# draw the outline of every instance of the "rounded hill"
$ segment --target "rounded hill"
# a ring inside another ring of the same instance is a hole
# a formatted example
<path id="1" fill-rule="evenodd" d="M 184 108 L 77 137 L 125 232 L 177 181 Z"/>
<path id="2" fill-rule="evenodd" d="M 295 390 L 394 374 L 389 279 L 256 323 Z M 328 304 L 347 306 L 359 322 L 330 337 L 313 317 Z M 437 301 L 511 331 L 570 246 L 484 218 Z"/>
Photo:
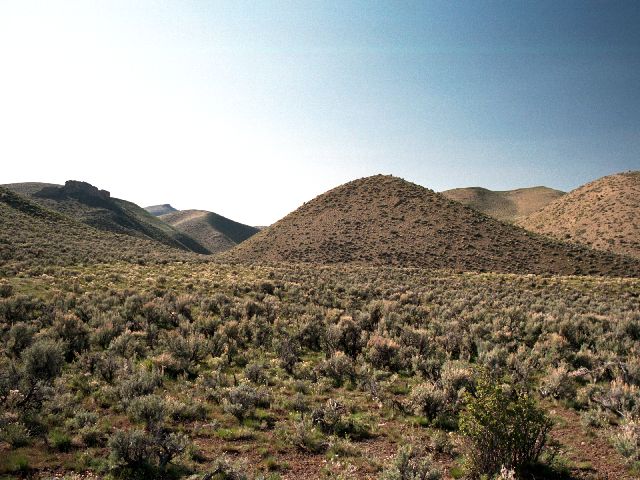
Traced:
<path id="1" fill-rule="evenodd" d="M 561 191 L 542 186 L 523 188 L 505 191 L 494 191 L 479 187 L 458 188 L 441 192 L 449 199 L 457 201 L 488 215 L 503 221 L 513 222 L 532 213 L 541 209 L 558 198 L 562 197 L 565 193 Z"/>
<path id="2" fill-rule="evenodd" d="M 524 228 L 542 234 L 552 236 L 561 240 L 579 243 L 601 250 L 640 258 L 640 171 L 635 171 L 606 176 L 577 188 L 539 211 L 518 222 Z"/>
<path id="3" fill-rule="evenodd" d="M 606 274 L 624 276 L 640 275 L 640 262 L 574 245 L 568 245 L 526 231 L 518 227 L 501 222 L 423 187 L 393 176 L 377 175 L 352 181 L 329 191 L 308 202 L 273 225 L 261 231 L 222 256 L 232 261 L 251 262 L 265 261 L 272 262 L 351 263 L 454 269 L 460 271 L 489 271 L 519 273 Z"/>
<path id="4" fill-rule="evenodd" d="M 246 240 L 259 231 L 257 228 L 234 221 L 213 212 L 202 210 L 183 210 L 160 215 L 160 219 L 178 230 L 195 239 L 212 253 L 225 251 Z"/>

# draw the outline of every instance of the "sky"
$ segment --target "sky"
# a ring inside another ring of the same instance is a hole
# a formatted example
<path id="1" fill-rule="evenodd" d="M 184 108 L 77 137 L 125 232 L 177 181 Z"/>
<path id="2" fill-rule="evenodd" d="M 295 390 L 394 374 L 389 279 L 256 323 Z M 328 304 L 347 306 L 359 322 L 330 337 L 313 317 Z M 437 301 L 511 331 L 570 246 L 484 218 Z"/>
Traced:
<path id="1" fill-rule="evenodd" d="M 68 179 L 84 180 L 142 206 L 168 202 L 178 209 L 203 208 L 252 225 L 268 225 L 315 196 L 346 181 L 378 173 L 392 174 L 437 190 L 476 185 L 499 190 L 541 185 L 568 190 L 601 176 L 640 167 L 640 2 L 542 1 L 275 1 L 103 0 L 60 1 L 0 0 L 0 183 L 35 181 L 62 183 Z"/>

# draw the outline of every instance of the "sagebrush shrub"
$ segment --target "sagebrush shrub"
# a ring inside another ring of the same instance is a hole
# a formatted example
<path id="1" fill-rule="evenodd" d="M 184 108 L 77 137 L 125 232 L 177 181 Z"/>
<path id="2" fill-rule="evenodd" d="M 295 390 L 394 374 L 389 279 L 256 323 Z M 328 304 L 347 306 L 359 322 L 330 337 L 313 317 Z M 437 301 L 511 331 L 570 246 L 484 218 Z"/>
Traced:
<path id="1" fill-rule="evenodd" d="M 256 384 L 260 384 L 267 385 L 269 380 L 267 372 L 264 364 L 260 363 L 253 362 L 248 364 L 245 368 L 244 372 L 247 379 Z"/>
<path id="2" fill-rule="evenodd" d="M 247 468 L 247 465 L 239 461 L 232 461 L 223 455 L 222 457 L 217 458 L 214 464 L 204 478 L 227 480 L 248 480 L 249 478 L 246 472 Z"/>
<path id="3" fill-rule="evenodd" d="M 576 392 L 576 385 L 574 380 L 569 374 L 569 370 L 567 365 L 564 363 L 555 368 L 551 368 L 545 377 L 541 380 L 540 391 L 542 396 L 547 397 L 547 396 L 558 399 L 572 398 Z"/>
<path id="4" fill-rule="evenodd" d="M 386 368 L 392 370 L 397 369 L 397 357 L 400 347 L 398 343 L 391 339 L 378 335 L 374 335 L 369 340 L 367 344 L 367 358 L 372 365 L 376 368 Z"/>
<path id="5" fill-rule="evenodd" d="M 612 437 L 612 442 L 615 447 L 629 462 L 640 461 L 640 419 L 628 419 L 623 424 L 619 432 Z"/>
<path id="6" fill-rule="evenodd" d="M 134 421 L 143 422 L 148 430 L 152 430 L 158 427 L 163 421 L 167 413 L 167 407 L 165 401 L 160 397 L 156 395 L 147 395 L 139 397 L 133 398 L 129 404 L 127 410 L 129 415 Z"/>
<path id="7" fill-rule="evenodd" d="M 341 351 L 336 351 L 329 359 L 325 361 L 318 367 L 321 374 L 331 379 L 336 387 L 342 386 L 345 380 L 355 381 L 355 368 L 352 360 Z"/>
<path id="8" fill-rule="evenodd" d="M 66 314 L 57 317 L 53 325 L 53 331 L 56 337 L 61 340 L 65 348 L 65 356 L 67 361 L 71 361 L 79 353 L 87 349 L 89 345 L 89 329 L 75 314 Z"/>
<path id="9" fill-rule="evenodd" d="M 162 384 L 162 377 L 158 371 L 148 371 L 143 369 L 139 369 L 130 374 L 120 382 L 119 389 L 119 395 L 123 401 L 128 402 L 137 397 L 153 393 L 154 389 Z"/>
<path id="10" fill-rule="evenodd" d="M 23 423 L 19 422 L 10 422 L 12 423 L 7 423 L 0 428 L 0 440 L 1 440 L 9 444 L 14 448 L 22 447 L 30 444 L 31 438 L 29 431 Z"/>
<path id="11" fill-rule="evenodd" d="M 311 453 L 319 453 L 325 450 L 327 446 L 324 435 L 315 427 L 311 421 L 307 420 L 300 420 L 293 425 L 293 429 L 291 431 L 285 430 L 280 433 L 294 446 L 299 450 Z"/>
<path id="12" fill-rule="evenodd" d="M 8 333 L 7 346 L 8 351 L 15 357 L 18 357 L 24 349 L 31 345 L 33 341 L 33 330 L 24 322 L 18 322 L 12 326 Z"/>
<path id="13" fill-rule="evenodd" d="M 437 468 L 433 466 L 433 459 L 424 452 L 414 447 L 408 445 L 399 448 L 397 453 L 391 464 L 384 469 L 379 477 L 380 480 L 439 480 L 442 476 L 441 472 Z"/>
<path id="14" fill-rule="evenodd" d="M 21 357 L 27 377 L 27 380 L 31 385 L 39 381 L 44 382 L 50 382 L 59 375 L 64 364 L 64 347 L 58 342 L 45 339 L 35 343 L 23 351 Z"/>
<path id="15" fill-rule="evenodd" d="M 447 397 L 445 392 L 432 382 L 427 382 L 415 386 L 411 391 L 408 401 L 412 411 L 417 415 L 423 416 L 430 420 L 434 420 L 447 406 Z"/>
<path id="16" fill-rule="evenodd" d="M 239 386 L 229 389 L 223 401 L 223 407 L 224 411 L 233 415 L 240 420 L 251 416 L 255 411 L 256 407 L 267 403 L 266 397 L 259 391 L 255 388 L 247 384 L 243 384 Z"/>
<path id="17" fill-rule="evenodd" d="M 110 457 L 113 465 L 130 468 L 140 468 L 148 465 L 153 451 L 153 446 L 151 440 L 145 431 L 136 429 L 134 430 L 124 431 L 120 430 L 115 432 L 110 438 L 108 444 L 110 452 Z"/>
<path id="18" fill-rule="evenodd" d="M 0 282 L 0 298 L 6 298 L 10 297 L 13 293 L 13 287 L 11 284 L 4 282 Z"/>

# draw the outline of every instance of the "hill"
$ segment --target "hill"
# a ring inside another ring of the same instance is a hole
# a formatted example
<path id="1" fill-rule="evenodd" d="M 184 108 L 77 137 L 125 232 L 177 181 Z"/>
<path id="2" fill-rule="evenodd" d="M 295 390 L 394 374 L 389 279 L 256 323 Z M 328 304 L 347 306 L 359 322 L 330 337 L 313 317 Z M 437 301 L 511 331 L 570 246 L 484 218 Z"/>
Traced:
<path id="1" fill-rule="evenodd" d="M 201 210 L 184 210 L 165 214 L 160 216 L 159 218 L 173 227 L 198 241 L 202 245 L 213 253 L 227 250 L 244 241 L 259 231 L 258 229 L 229 219 L 215 213 Z"/>
<path id="2" fill-rule="evenodd" d="M 274 261 L 324 263 L 357 263 L 373 265 L 390 265 L 453 269 L 461 271 L 488 271 L 518 273 L 603 274 L 626 276 L 640 276 L 640 262 L 574 245 L 568 245 L 527 232 L 520 228 L 501 222 L 425 188 L 395 177 L 377 175 L 350 182 L 324 193 L 223 255 L 227 260 L 243 262 Z"/>
<path id="3" fill-rule="evenodd" d="M 207 249 L 193 239 L 163 222 L 135 204 L 127 201 L 111 197 L 108 191 L 99 189 L 85 182 L 69 180 L 64 186 L 40 183 L 24 183 L 3 185 L 8 189 L 25 196 L 31 200 L 48 209 L 56 211 L 98 229 L 156 241 L 172 247 L 203 254 L 210 253 Z"/>
<path id="4" fill-rule="evenodd" d="M 145 207 L 144 208 L 146 211 L 155 216 L 163 215 L 169 213 L 179 211 L 173 207 L 169 204 L 163 204 L 161 205 L 156 205 Z"/>
<path id="5" fill-rule="evenodd" d="M 636 171 L 607 176 L 584 185 L 576 189 L 540 210 L 519 221 L 519 225 L 529 230 L 563 240 L 587 245 L 595 249 L 633 256 L 640 259 L 640 171 Z"/>
<path id="6" fill-rule="evenodd" d="M 179 260 L 198 258 L 188 253 L 151 240 L 99 230 L 65 215 L 47 208 L 6 188 L 0 187 L 0 273 L 6 274 L 10 271 L 20 271 L 26 267 L 40 266 L 45 267 L 85 263 L 102 263 L 114 261 L 145 262 Z"/>
<path id="7" fill-rule="evenodd" d="M 476 210 L 503 221 L 513 222 L 534 212 L 563 196 L 565 192 L 542 186 L 504 191 L 494 191 L 479 187 L 458 188 L 441 192 L 445 197 L 464 204 Z"/>

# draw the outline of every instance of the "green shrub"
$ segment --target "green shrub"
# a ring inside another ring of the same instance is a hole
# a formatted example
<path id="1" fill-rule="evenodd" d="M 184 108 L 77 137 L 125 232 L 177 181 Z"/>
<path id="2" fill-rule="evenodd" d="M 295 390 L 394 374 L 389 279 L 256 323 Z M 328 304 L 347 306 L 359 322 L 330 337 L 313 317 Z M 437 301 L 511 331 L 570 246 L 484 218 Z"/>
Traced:
<path id="1" fill-rule="evenodd" d="M 3 470 L 14 473 L 18 473 L 22 474 L 20 478 L 30 478 L 28 475 L 31 468 L 30 465 L 29 460 L 26 456 L 16 453 L 12 454 L 8 454 L 5 458 L 0 459 L 0 467 Z"/>
<path id="2" fill-rule="evenodd" d="M 17 448 L 28 445 L 30 444 L 31 440 L 28 430 L 23 423 L 18 422 L 14 423 L 9 423 L 3 426 L 0 430 L 0 440 L 4 441 L 10 444 L 13 448 Z"/>
<path id="3" fill-rule="evenodd" d="M 205 476 L 205 478 L 212 480 L 248 480 L 249 478 L 246 472 L 247 468 L 246 464 L 239 462 L 233 462 L 224 455 L 216 460 L 213 466 Z"/>
<path id="4" fill-rule="evenodd" d="M 257 406 L 269 405 L 266 396 L 252 386 L 245 384 L 229 389 L 223 401 L 223 407 L 224 411 L 233 415 L 240 420 L 250 416 L 255 412 Z"/>
<path id="5" fill-rule="evenodd" d="M 244 372 L 246 378 L 253 383 L 258 384 L 267 385 L 269 380 L 267 372 L 265 366 L 261 363 L 253 362 L 246 365 Z"/>
<path id="6" fill-rule="evenodd" d="M 281 436 L 298 449 L 298 450 L 311 453 L 319 453 L 325 450 L 327 446 L 324 435 L 308 420 L 302 420 L 295 423 L 292 431 L 284 430 L 281 431 Z"/>
<path id="7" fill-rule="evenodd" d="M 142 430 L 134 430 L 125 431 L 117 431 L 109 438 L 108 445 L 110 452 L 110 457 L 112 464 L 115 468 L 119 468 L 123 467 L 133 469 L 139 469 L 148 467 L 153 451 L 153 445 L 148 434 Z"/>
<path id="8" fill-rule="evenodd" d="M 24 322 L 19 322 L 14 324 L 9 331 L 7 343 L 7 349 L 17 358 L 23 350 L 29 346 L 30 346 L 33 340 L 33 330 Z"/>
<path id="9" fill-rule="evenodd" d="M 13 293 L 13 286 L 8 283 L 2 282 L 0 284 L 0 298 L 6 298 L 10 297 Z"/>
<path id="10" fill-rule="evenodd" d="M 615 448 L 627 459 L 632 462 L 635 461 L 640 461 L 640 420 L 633 420 L 629 419 L 620 427 L 620 431 L 612 437 L 612 442 Z"/>
<path id="11" fill-rule="evenodd" d="M 369 437 L 369 426 L 358 417 L 350 414 L 344 404 L 334 399 L 329 399 L 323 406 L 313 410 L 311 414 L 312 423 L 320 428 L 321 431 L 326 434 L 331 434 L 343 437 L 348 436 L 354 439 L 365 438 Z"/>
<path id="12" fill-rule="evenodd" d="M 351 382 L 355 382 L 355 368 L 352 359 L 341 351 L 337 351 L 327 360 L 322 363 L 319 368 L 319 372 L 332 380 L 335 387 L 341 387 L 345 380 L 350 380 Z"/>
<path id="13" fill-rule="evenodd" d="M 135 421 L 144 423 L 149 430 L 154 429 L 162 423 L 167 413 L 167 408 L 163 399 L 156 395 L 147 395 L 135 398 L 129 403 L 127 411 L 130 417 Z"/>
<path id="14" fill-rule="evenodd" d="M 440 390 L 433 382 L 418 384 L 412 389 L 409 398 L 409 404 L 412 410 L 415 414 L 424 416 L 430 420 L 434 420 L 445 408 L 447 404 L 447 399 L 444 391 Z"/>
<path id="15" fill-rule="evenodd" d="M 383 470 L 380 476 L 380 480 L 439 480 L 442 475 L 438 469 L 433 467 L 433 459 L 425 453 L 412 446 L 403 446 L 398 451 L 392 463 Z"/>
<path id="16" fill-rule="evenodd" d="M 21 357 L 28 380 L 32 384 L 39 381 L 47 383 L 50 382 L 60 374 L 64 361 L 64 350 L 60 343 L 49 340 L 42 340 L 35 343 L 23 351 Z"/>
<path id="17" fill-rule="evenodd" d="M 49 445 L 54 449 L 61 452 L 67 452 L 71 449 L 72 445 L 72 441 L 70 436 L 64 432 L 54 430 L 49 434 L 48 439 Z"/>
<path id="18" fill-rule="evenodd" d="M 520 470 L 524 467 L 537 461 L 545 447 L 551 423 L 542 411 L 536 407 L 533 400 L 524 392 L 517 390 L 509 392 L 484 374 L 479 379 L 474 396 L 467 395 L 467 403 L 460 417 L 460 430 L 467 437 L 468 445 L 467 455 L 471 476 L 476 477 L 482 474 L 496 475 L 503 466 L 509 469 Z"/>

